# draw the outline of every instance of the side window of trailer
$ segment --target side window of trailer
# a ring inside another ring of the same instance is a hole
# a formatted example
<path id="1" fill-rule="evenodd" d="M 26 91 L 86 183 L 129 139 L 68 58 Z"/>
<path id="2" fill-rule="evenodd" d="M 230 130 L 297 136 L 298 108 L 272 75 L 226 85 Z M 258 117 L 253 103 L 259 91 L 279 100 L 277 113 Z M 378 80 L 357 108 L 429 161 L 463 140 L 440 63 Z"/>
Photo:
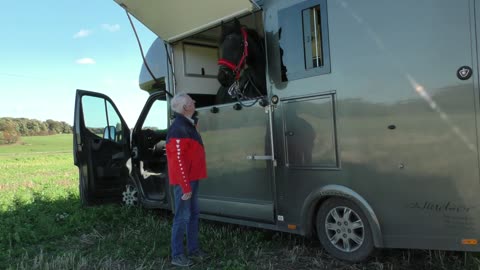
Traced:
<path id="1" fill-rule="evenodd" d="M 281 75 L 282 81 L 292 80 L 324 74 L 330 73 L 330 60 L 328 31 L 327 8 L 326 0 L 311 0 L 280 10 L 278 15 L 279 31 L 279 45 L 281 61 Z M 301 48 L 299 44 L 303 45 Z"/>

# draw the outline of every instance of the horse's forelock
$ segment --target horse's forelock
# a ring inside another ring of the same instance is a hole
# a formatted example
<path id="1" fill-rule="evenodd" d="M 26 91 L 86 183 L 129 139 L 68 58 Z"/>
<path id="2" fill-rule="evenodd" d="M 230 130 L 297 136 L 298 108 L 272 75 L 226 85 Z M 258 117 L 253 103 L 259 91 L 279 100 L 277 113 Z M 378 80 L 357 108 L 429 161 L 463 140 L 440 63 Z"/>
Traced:
<path id="1" fill-rule="evenodd" d="M 225 24 L 223 22 L 221 26 L 221 30 L 220 41 L 219 39 L 220 44 L 223 43 L 226 37 L 227 36 L 233 34 L 241 34 L 241 28 L 242 26 L 237 22 L 239 21 L 235 21 L 233 22 Z"/>

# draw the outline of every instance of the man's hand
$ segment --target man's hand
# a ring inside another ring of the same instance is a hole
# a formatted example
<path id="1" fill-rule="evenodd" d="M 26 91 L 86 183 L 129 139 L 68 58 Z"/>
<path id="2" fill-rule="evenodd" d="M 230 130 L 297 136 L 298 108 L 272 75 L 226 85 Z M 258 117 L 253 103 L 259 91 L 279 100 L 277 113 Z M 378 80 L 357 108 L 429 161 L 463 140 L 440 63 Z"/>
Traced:
<path id="1" fill-rule="evenodd" d="M 189 200 L 191 198 L 192 192 L 187 192 L 189 193 L 184 193 L 181 198 L 183 200 Z"/>

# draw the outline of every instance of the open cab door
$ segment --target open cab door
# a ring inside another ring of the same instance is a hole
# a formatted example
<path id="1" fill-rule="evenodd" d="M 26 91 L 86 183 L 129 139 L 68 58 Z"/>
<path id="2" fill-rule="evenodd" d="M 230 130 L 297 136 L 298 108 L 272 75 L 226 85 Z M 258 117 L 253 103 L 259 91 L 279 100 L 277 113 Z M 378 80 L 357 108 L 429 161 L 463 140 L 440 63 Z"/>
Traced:
<path id="1" fill-rule="evenodd" d="M 80 196 L 82 205 L 89 205 L 110 202 L 120 202 L 122 198 L 122 193 L 129 179 L 129 170 L 126 165 L 130 158 L 130 131 L 124 120 L 115 105 L 110 98 L 102 94 L 81 90 L 77 90 L 76 94 L 74 124 L 74 139 L 73 148 L 75 165 L 79 168 L 79 184 Z"/>
<path id="2" fill-rule="evenodd" d="M 165 148 L 169 119 L 167 97 L 165 91 L 158 91 L 151 94 L 148 99 L 132 132 L 132 157 L 131 161 L 132 167 L 131 177 L 132 185 L 136 189 L 132 192 L 138 191 L 138 198 L 144 208 L 161 208 L 168 209 L 169 207 L 167 161 Z M 126 192 L 133 195 L 131 190 Z M 130 202 L 124 200 L 125 205 Z"/>

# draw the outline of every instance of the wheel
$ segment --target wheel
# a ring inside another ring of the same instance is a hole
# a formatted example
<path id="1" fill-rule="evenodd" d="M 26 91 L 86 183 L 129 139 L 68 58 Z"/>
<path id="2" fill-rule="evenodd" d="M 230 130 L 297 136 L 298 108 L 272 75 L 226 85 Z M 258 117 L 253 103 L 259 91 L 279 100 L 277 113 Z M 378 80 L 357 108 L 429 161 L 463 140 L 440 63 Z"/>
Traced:
<path id="1" fill-rule="evenodd" d="M 317 213 L 316 222 L 317 234 L 320 241 L 324 248 L 333 256 L 339 259 L 350 262 L 360 262 L 365 260 L 372 252 L 374 248 L 373 242 L 373 238 L 369 222 L 362 210 L 356 204 L 349 200 L 341 198 L 331 198 L 324 202 L 320 207 Z"/>
<path id="2" fill-rule="evenodd" d="M 125 187 L 125 191 L 122 193 L 123 197 L 122 196 L 122 201 L 124 205 L 129 207 L 132 206 L 137 206 L 139 205 L 138 194 L 138 190 L 136 186 L 132 184 L 127 184 Z"/>

